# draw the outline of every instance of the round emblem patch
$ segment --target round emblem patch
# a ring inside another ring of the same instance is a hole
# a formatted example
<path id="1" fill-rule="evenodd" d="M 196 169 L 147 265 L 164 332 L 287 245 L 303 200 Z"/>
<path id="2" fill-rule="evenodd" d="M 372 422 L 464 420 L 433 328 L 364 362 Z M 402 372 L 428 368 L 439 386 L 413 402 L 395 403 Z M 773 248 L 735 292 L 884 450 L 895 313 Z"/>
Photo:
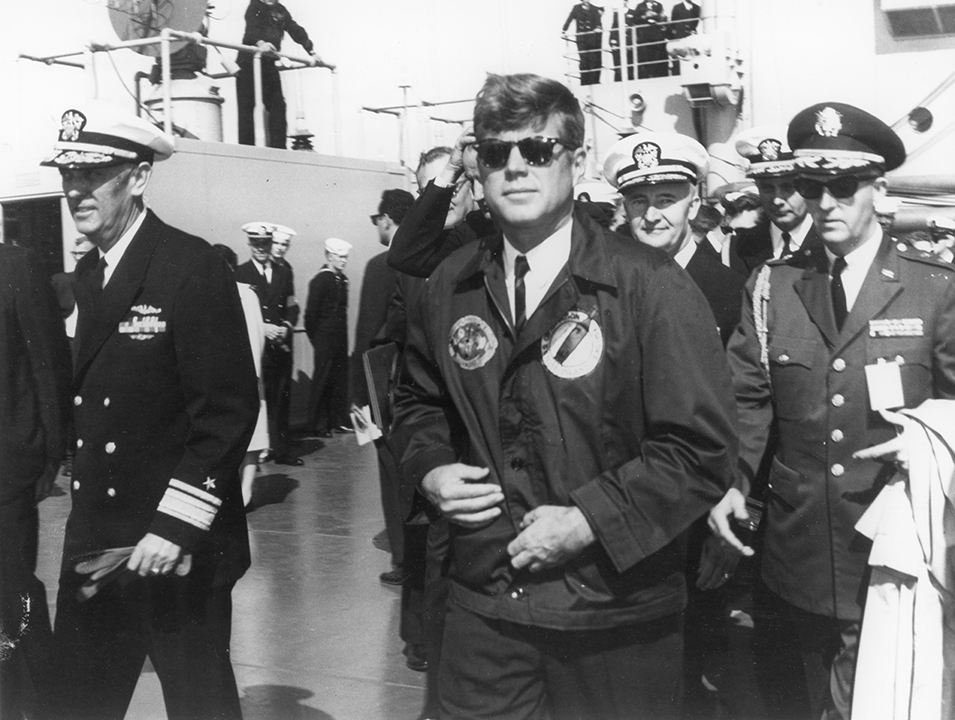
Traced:
<path id="1" fill-rule="evenodd" d="M 461 318 L 455 322 L 451 329 L 449 337 L 449 352 L 453 361 L 465 370 L 473 370 L 484 366 L 494 355 L 498 346 L 498 341 L 489 325 L 479 317 L 472 314 Z"/>
<path id="2" fill-rule="evenodd" d="M 569 311 L 541 341 L 541 349 L 544 366 L 554 375 L 566 379 L 572 379 L 582 377 L 593 371 L 599 363 L 604 347 L 604 342 L 601 329 L 595 319 L 597 307 L 588 314 L 578 310 Z"/>

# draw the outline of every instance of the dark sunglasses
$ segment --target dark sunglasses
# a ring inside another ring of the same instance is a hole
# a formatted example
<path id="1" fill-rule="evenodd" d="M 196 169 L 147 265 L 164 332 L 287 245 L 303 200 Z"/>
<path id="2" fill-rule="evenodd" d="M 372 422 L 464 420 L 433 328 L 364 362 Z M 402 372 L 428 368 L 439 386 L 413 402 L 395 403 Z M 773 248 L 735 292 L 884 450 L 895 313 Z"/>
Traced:
<path id="1" fill-rule="evenodd" d="M 377 226 L 378 222 L 382 216 L 382 214 L 372 214 L 371 216 L 370 214 L 371 223 L 376 226 Z"/>
<path id="2" fill-rule="evenodd" d="M 820 198 L 825 188 L 835 199 L 844 199 L 852 197 L 857 191 L 861 183 L 872 179 L 872 177 L 862 177 L 849 175 L 834 178 L 828 181 L 823 181 L 807 178 L 796 178 L 793 182 L 798 193 L 807 199 L 815 200 Z"/>
<path id="3" fill-rule="evenodd" d="M 479 161 L 488 169 L 498 169 L 506 165 L 510 156 L 512 148 L 516 146 L 524 160 L 531 166 L 542 166 L 550 163 L 553 158 L 555 145 L 560 144 L 569 149 L 574 149 L 557 138 L 535 136 L 522 139 L 518 141 L 505 141 L 497 139 L 491 139 L 479 141 L 474 144 Z"/>

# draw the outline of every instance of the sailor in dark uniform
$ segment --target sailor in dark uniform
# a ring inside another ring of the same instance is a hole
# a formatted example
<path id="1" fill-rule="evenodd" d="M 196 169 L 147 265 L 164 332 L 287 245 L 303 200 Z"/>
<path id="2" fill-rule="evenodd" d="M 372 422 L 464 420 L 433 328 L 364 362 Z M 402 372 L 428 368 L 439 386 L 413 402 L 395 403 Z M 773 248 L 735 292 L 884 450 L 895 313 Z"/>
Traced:
<path id="1" fill-rule="evenodd" d="M 270 458 L 280 465 L 301 466 L 304 461 L 290 454 L 289 423 L 290 386 L 293 363 L 292 337 L 298 316 L 298 307 L 294 299 L 294 286 L 291 268 L 284 262 L 274 262 L 272 258 L 272 241 L 278 225 L 266 222 L 251 222 L 243 225 L 242 230 L 247 234 L 252 258 L 236 268 L 234 277 L 236 282 L 250 285 L 258 296 L 266 331 L 266 344 L 262 360 L 262 378 L 268 414 L 271 449 Z"/>
<path id="2" fill-rule="evenodd" d="M 638 78 L 643 79 L 667 76 L 669 64 L 666 43 L 668 33 L 667 18 L 663 10 L 662 4 L 656 0 L 643 0 L 636 6 L 635 17 L 637 28 L 637 52 Z"/>
<path id="3" fill-rule="evenodd" d="M 55 154 L 42 164 L 60 169 L 64 193 L 78 230 L 98 246 L 77 263 L 75 295 L 79 314 L 74 359 L 73 402 L 77 440 L 72 481 L 72 508 L 66 527 L 55 626 L 57 690 L 51 714 L 56 717 L 123 718 L 147 655 L 159 677 L 169 717 L 240 718 L 239 698 L 229 655 L 233 585 L 249 565 L 248 536 L 237 471 L 254 427 L 258 402 L 254 367 L 237 289 L 228 265 L 207 242 L 164 224 L 142 201 L 155 161 L 171 155 L 174 140 L 140 118 L 93 106 L 65 112 Z M 118 558 L 118 578 L 104 585 L 89 585 L 81 571 L 92 563 Z"/>
<path id="4" fill-rule="evenodd" d="M 286 7 L 276 0 L 251 0 L 245 14 L 246 27 L 242 41 L 243 45 L 259 47 L 263 52 L 261 64 L 262 98 L 268 117 L 266 138 L 268 147 L 285 149 L 287 145 L 286 105 L 282 88 L 280 73 L 275 64 L 275 58 L 268 55 L 268 51 L 279 51 L 286 31 L 311 57 L 314 66 L 321 62 L 305 29 L 295 22 Z M 248 145 L 255 145 L 253 114 L 255 106 L 253 55 L 247 52 L 239 52 L 237 56 L 239 71 L 236 77 L 236 88 L 238 108 L 238 143 Z"/>
<path id="5" fill-rule="evenodd" d="M 729 518 L 746 518 L 745 504 L 775 418 L 779 433 L 768 481 L 761 576 L 778 603 L 782 628 L 795 638 L 803 663 L 813 717 L 848 718 L 871 544 L 854 526 L 881 489 L 896 476 L 896 465 L 859 458 L 860 451 L 894 437 L 897 430 L 876 411 L 896 407 L 914 408 L 929 398 L 955 398 L 955 267 L 889 238 L 879 225 L 874 205 L 886 192 L 885 173 L 902 165 L 906 152 L 900 137 L 879 119 L 853 106 L 834 102 L 817 104 L 797 114 L 788 127 L 788 141 L 795 154 L 796 188 L 805 199 L 822 243 L 786 259 L 772 260 L 749 279 L 741 324 L 729 343 L 741 437 L 740 473 L 735 486 L 711 512 L 710 523 L 731 546 L 750 554 L 729 528 Z"/>
<path id="6" fill-rule="evenodd" d="M 343 272 L 352 244 L 337 238 L 329 238 L 324 243 L 326 262 L 310 283 L 304 319 L 306 332 L 314 348 L 314 369 L 308 407 L 308 419 L 311 430 L 321 437 L 329 437 L 335 431 L 348 431 L 347 406 L 348 373 L 347 328 L 348 279 Z"/>
<path id="7" fill-rule="evenodd" d="M 566 33 L 571 22 L 576 22 L 576 42 L 579 54 L 580 84 L 586 85 L 596 84 L 600 82 L 602 29 L 601 20 L 602 9 L 592 4 L 588 0 L 584 0 L 573 7 L 562 28 L 562 33 Z"/>

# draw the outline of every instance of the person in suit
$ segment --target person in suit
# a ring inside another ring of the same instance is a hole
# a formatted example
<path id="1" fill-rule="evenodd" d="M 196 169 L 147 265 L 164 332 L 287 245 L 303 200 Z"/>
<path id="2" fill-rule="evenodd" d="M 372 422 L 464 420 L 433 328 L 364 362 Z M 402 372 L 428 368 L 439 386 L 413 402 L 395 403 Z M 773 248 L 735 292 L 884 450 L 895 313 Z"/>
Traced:
<path id="1" fill-rule="evenodd" d="M 585 85 L 598 84 L 600 80 L 602 32 L 601 16 L 602 8 L 595 6 L 587 0 L 575 4 L 562 27 L 562 33 L 565 35 L 571 23 L 575 22 L 576 32 L 576 40 L 579 56 L 580 84 Z"/>
<path id="2" fill-rule="evenodd" d="M 886 194 L 886 174 L 905 161 L 904 144 L 890 127 L 861 108 L 829 101 L 800 111 L 788 125 L 787 140 L 795 155 L 796 189 L 806 202 L 821 243 L 786 259 L 771 260 L 748 280 L 742 322 L 728 345 L 741 432 L 740 471 L 734 486 L 710 513 L 711 527 L 741 553 L 753 553 L 733 532 L 729 520 L 745 518 L 744 500 L 751 492 L 774 419 L 779 430 L 766 490 L 761 578 L 777 601 L 781 630 L 797 641 L 813 717 L 848 718 L 871 544 L 854 526 L 880 490 L 898 471 L 891 461 L 876 462 L 863 456 L 865 449 L 893 438 L 897 429 L 880 414 L 879 409 L 919 406 L 926 398 L 955 398 L 955 267 L 889 238 L 879 225 L 874 203 Z"/>
<path id="3" fill-rule="evenodd" d="M 265 324 L 267 344 L 262 363 L 262 376 L 269 418 L 269 436 L 272 447 L 266 458 L 283 465 L 302 466 L 304 461 L 290 453 L 288 413 L 292 367 L 293 363 L 291 339 L 298 314 L 298 307 L 294 300 L 294 289 L 291 269 L 272 261 L 272 242 L 276 225 L 266 222 L 251 222 L 243 225 L 242 229 L 248 237 L 251 259 L 236 268 L 234 276 L 235 282 L 251 285 L 258 295 Z"/>
<path id="4" fill-rule="evenodd" d="M 292 239 L 297 235 L 296 231 L 284 225 L 274 224 L 271 249 L 271 263 L 275 266 L 281 266 L 288 270 L 290 278 L 290 295 L 287 300 L 286 313 L 286 320 L 289 331 L 286 336 L 286 341 L 289 351 L 288 364 L 289 378 L 284 387 L 279 390 L 276 412 L 276 425 L 280 433 L 286 437 L 289 445 L 297 445 L 300 441 L 291 439 L 290 422 L 291 397 L 293 374 L 295 329 L 298 323 L 301 309 L 296 297 L 294 271 L 287 258 Z"/>
<path id="5" fill-rule="evenodd" d="M 666 41 L 668 34 L 667 18 L 662 5 L 658 0 L 642 0 L 635 9 L 638 75 L 639 79 L 662 77 L 667 77 L 669 67 Z"/>
<path id="6" fill-rule="evenodd" d="M 750 230 L 736 233 L 735 253 L 749 272 L 766 260 L 787 257 L 821 241 L 816 233 L 805 200 L 795 189 L 795 166 L 793 154 L 786 140 L 786 126 L 769 125 L 751 128 L 738 134 L 735 143 L 736 151 L 749 162 L 747 177 L 755 183 L 767 222 L 760 223 Z"/>
<path id="7" fill-rule="evenodd" d="M 268 54 L 280 50 L 282 41 L 286 33 L 310 55 L 313 67 L 321 64 L 321 60 L 314 50 L 314 46 L 305 29 L 295 22 L 287 8 L 277 0 L 251 0 L 245 12 L 245 28 L 242 45 L 258 47 L 262 52 L 261 68 L 262 100 L 268 115 L 266 138 L 268 147 L 285 149 L 287 145 L 287 130 L 286 107 L 279 70 L 276 66 L 275 57 Z M 239 70 L 236 76 L 236 87 L 238 110 L 238 143 L 246 145 L 255 145 L 254 115 L 255 106 L 254 69 L 254 54 L 247 52 L 239 52 L 236 59 Z"/>
<path id="8" fill-rule="evenodd" d="M 255 372 L 236 286 L 226 262 L 208 243 L 165 224 L 143 203 L 154 162 L 171 156 L 174 140 L 143 120 L 99 105 L 66 111 L 53 155 L 42 164 L 58 168 L 75 227 L 98 247 L 77 264 L 75 293 L 79 314 L 72 386 L 77 448 L 71 485 L 72 507 L 66 526 L 54 631 L 57 691 L 51 700 L 53 717 L 122 718 L 148 656 L 157 672 L 169 717 L 241 717 L 238 694 L 229 654 L 233 586 L 249 565 L 248 537 L 237 472 L 254 426 L 257 407 Z M 119 577 L 89 598 L 77 561 L 120 548 L 130 553 Z"/>
<path id="9" fill-rule="evenodd" d="M 335 432 L 350 432 L 347 408 L 348 376 L 348 336 L 347 327 L 348 279 L 344 272 L 352 244 L 337 238 L 328 238 L 324 244 L 326 262 L 310 282 L 305 313 L 305 329 L 314 349 L 314 368 L 309 399 L 309 427 L 317 436 L 328 438 Z"/>
<path id="10" fill-rule="evenodd" d="M 628 80 L 634 80 L 634 29 L 637 23 L 636 9 L 630 6 L 630 0 L 624 0 L 623 8 L 614 9 L 611 30 L 608 41 L 610 46 L 614 65 L 614 81 L 619 82 L 622 78 L 622 60 L 620 50 L 621 40 L 625 45 L 625 55 Z M 623 37 L 621 37 L 621 25 L 625 28 Z"/>
<path id="11" fill-rule="evenodd" d="M 376 213 L 370 216 L 376 228 L 379 242 L 386 250 L 371 258 L 366 265 L 360 294 L 353 367 L 350 375 L 353 388 L 351 394 L 353 403 L 361 407 L 370 403 L 362 357 L 365 352 L 371 348 L 386 322 L 388 309 L 397 285 L 397 272 L 387 264 L 387 249 L 414 200 L 410 192 L 400 189 L 390 189 L 383 192 Z M 375 441 L 378 460 L 382 507 L 393 568 L 378 575 L 382 583 L 399 586 L 405 581 L 403 532 L 405 520 L 401 510 L 398 466 L 384 436 Z"/>
<path id="12" fill-rule="evenodd" d="M 42 697 L 51 692 L 52 637 L 45 587 L 36 576 L 39 531 L 38 503 L 50 494 L 66 449 L 71 377 L 70 356 L 60 312 L 49 279 L 35 254 L 24 248 L 0 243 L 0 637 L 0 716 L 13 718 L 28 717 L 30 695 Z"/>

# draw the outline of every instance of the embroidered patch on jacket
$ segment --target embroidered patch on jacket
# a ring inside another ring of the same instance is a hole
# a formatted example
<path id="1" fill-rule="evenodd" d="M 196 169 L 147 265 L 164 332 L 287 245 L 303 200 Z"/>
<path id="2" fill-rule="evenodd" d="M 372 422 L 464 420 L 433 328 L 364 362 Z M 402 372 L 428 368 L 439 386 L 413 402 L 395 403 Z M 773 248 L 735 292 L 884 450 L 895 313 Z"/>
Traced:
<path id="1" fill-rule="evenodd" d="M 879 337 L 887 338 L 890 337 L 920 337 L 924 336 L 923 318 L 900 318 L 898 319 L 874 319 L 869 321 L 869 336 L 874 338 Z"/>
<path id="2" fill-rule="evenodd" d="M 473 370 L 484 366 L 494 355 L 498 346 L 498 341 L 489 325 L 480 317 L 473 315 L 467 315 L 456 321 L 451 329 L 449 337 L 449 352 L 453 361 L 465 370 Z"/>
<path id="3" fill-rule="evenodd" d="M 596 306 L 587 313 L 577 310 L 569 311 L 541 341 L 541 348 L 543 364 L 555 376 L 566 379 L 572 379 L 582 377 L 592 372 L 598 365 L 604 350 L 604 341 L 601 329 L 596 320 L 598 310 Z"/>

